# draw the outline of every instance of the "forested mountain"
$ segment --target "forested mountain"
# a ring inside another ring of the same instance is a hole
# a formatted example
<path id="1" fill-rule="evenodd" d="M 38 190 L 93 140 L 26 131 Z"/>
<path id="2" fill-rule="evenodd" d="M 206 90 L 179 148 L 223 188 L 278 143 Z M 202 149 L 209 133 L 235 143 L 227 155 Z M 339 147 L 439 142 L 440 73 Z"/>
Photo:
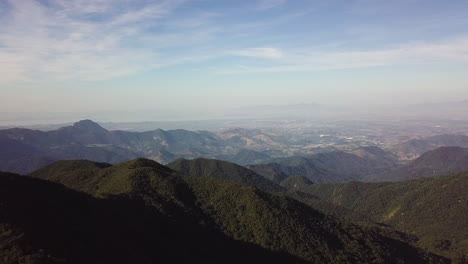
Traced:
<path id="1" fill-rule="evenodd" d="M 277 183 L 281 183 L 284 180 L 289 177 L 282 169 L 281 165 L 277 163 L 268 163 L 266 164 L 248 165 L 245 167 L 254 171 L 258 174 Z"/>
<path id="2" fill-rule="evenodd" d="M 468 148 L 454 147 L 441 147 L 425 153 L 405 166 L 397 169 L 380 174 L 370 175 L 364 178 L 367 181 L 400 181 L 425 177 L 442 176 L 459 172 L 468 171 Z"/>
<path id="3" fill-rule="evenodd" d="M 269 155 L 262 152 L 249 149 L 241 149 L 240 151 L 234 154 L 233 154 L 221 156 L 219 157 L 223 159 L 240 165 L 255 164 L 266 162 L 272 158 Z"/>
<path id="4" fill-rule="evenodd" d="M 264 191 L 271 192 L 280 192 L 284 189 L 279 185 L 248 169 L 233 163 L 218 160 L 198 158 L 193 160 L 179 159 L 167 165 L 170 168 L 189 176 L 196 177 L 206 177 L 219 179 L 227 181 L 235 182 L 252 186 Z"/>
<path id="5" fill-rule="evenodd" d="M 156 200 L 151 205 L 144 195 L 129 192 L 117 194 L 99 198 L 67 188 L 59 184 L 14 174 L 0 173 L 0 255 L 1 263 L 9 264 L 18 263 L 36 263 L 40 264 L 61 263 L 92 263 L 99 264 L 123 263 L 247 263 L 251 261 L 278 263 L 305 263 L 305 261 L 284 253 L 273 252 L 254 245 L 232 239 L 221 233 L 199 225 L 188 213 L 179 218 L 173 218 L 159 210 L 157 206 L 165 202 Z M 81 164 L 82 166 L 89 165 L 93 168 L 93 164 Z M 79 165 L 74 163 L 71 167 Z"/>
<path id="6" fill-rule="evenodd" d="M 83 161 L 60 161 L 35 172 L 32 176 L 61 183 L 69 188 L 84 192 L 96 198 L 86 198 L 93 200 L 110 202 L 115 200 L 129 205 L 133 221 L 125 222 L 127 225 L 140 224 L 137 230 L 148 228 L 152 231 L 171 235 L 172 229 L 161 226 L 149 218 L 152 212 L 165 218 L 171 227 L 179 225 L 181 237 L 174 236 L 174 242 L 184 239 L 183 234 L 190 234 L 190 239 L 174 248 L 183 250 L 179 258 L 192 254 L 191 249 L 200 247 L 201 252 L 196 253 L 193 262 L 201 263 L 196 257 L 208 257 L 205 252 L 215 250 L 212 260 L 224 254 L 228 262 L 242 261 L 244 254 L 253 254 L 252 261 L 259 260 L 264 257 L 266 262 L 273 259 L 281 263 L 298 263 L 291 256 L 297 257 L 311 263 L 448 263 L 448 260 L 430 254 L 413 247 L 404 242 L 384 236 L 380 233 L 351 224 L 342 222 L 327 216 L 296 200 L 282 195 L 273 195 L 249 186 L 207 177 L 190 177 L 150 160 L 138 159 L 112 166 L 106 164 Z M 167 239 L 150 232 L 136 232 L 144 237 L 143 242 L 137 237 L 133 247 L 139 250 L 151 252 Z M 191 232 L 192 228 L 223 238 L 214 248 L 209 245 L 214 241 L 196 232 Z M 12 179 L 18 178 L 23 181 L 32 181 L 46 185 L 51 183 L 8 175 Z M 258 247 L 276 252 L 259 254 Z M 125 211 L 119 211 L 118 216 L 129 217 Z M 33 221 L 34 217 L 29 217 L 22 220 L 28 222 Z M 176 250 L 173 249 L 160 254 L 170 254 Z M 236 251 L 240 254 L 231 258 L 231 254 Z M 154 255 L 147 255 L 149 260 L 153 260 Z M 61 217 L 60 211 L 55 211 L 57 217 Z M 161 251 L 173 245 L 169 243 Z M 108 230 L 112 229 L 114 225 L 108 225 Z M 61 242 L 60 238 L 50 240 Z M 62 201 L 57 197 L 51 197 L 55 200 Z M 55 194 L 49 191 L 49 197 Z M 28 197 L 34 198 L 34 193 Z M 134 235 L 129 230 L 128 235 Z M 1 187 L 8 188 L 6 184 Z M 26 206 L 22 204 L 17 208 Z"/>
<path id="7" fill-rule="evenodd" d="M 303 176 L 289 176 L 289 177 L 285 179 L 281 182 L 281 186 L 282 186 L 289 190 L 301 190 L 305 187 L 313 184 L 314 183 L 307 178 Z"/>
<path id="8" fill-rule="evenodd" d="M 467 224 L 468 201 L 468 172 L 448 176 L 431 178 L 426 178 L 408 181 L 391 183 L 370 183 L 354 182 L 342 184 L 316 184 L 305 186 L 300 190 L 323 200 L 365 215 L 376 221 L 389 225 L 403 232 L 417 236 L 416 245 L 429 249 L 441 254 L 458 259 L 459 263 L 466 263 L 468 252 L 468 228 Z"/>
<path id="9" fill-rule="evenodd" d="M 382 150 L 376 147 L 365 147 L 357 149 L 352 153 L 340 151 L 336 151 L 303 156 L 297 156 L 273 159 L 270 164 L 249 165 L 248 167 L 267 178 L 280 182 L 288 176 L 303 176 L 316 183 L 327 182 L 342 182 L 361 179 L 367 175 L 383 172 L 393 169 L 399 166 L 395 157 L 389 153 Z"/>
<path id="10" fill-rule="evenodd" d="M 439 147 L 448 146 L 456 146 L 466 148 L 468 148 L 468 136 L 464 135 L 457 135 L 443 134 L 429 137 L 421 139 L 413 139 L 402 143 L 392 147 L 390 150 L 402 157 L 410 159 L 417 158 L 422 154 L 429 151 L 433 150 Z"/>
<path id="11" fill-rule="evenodd" d="M 115 164 L 123 161 L 141 157 L 151 159 L 165 164 L 180 158 L 192 159 L 201 157 L 225 160 L 242 165 L 275 162 L 281 164 L 287 177 L 299 173 L 308 173 L 303 175 L 319 181 L 338 181 L 356 178 L 358 174 L 376 173 L 382 170 L 395 168 L 395 162 L 390 154 L 376 147 L 363 147 L 351 153 L 340 152 L 336 151 L 332 154 L 304 155 L 308 159 L 314 159 L 314 165 L 301 165 L 297 166 L 289 164 L 299 162 L 295 156 L 292 161 L 272 159 L 272 157 L 285 157 L 302 150 L 296 147 L 289 151 L 288 144 L 296 144 L 293 138 L 286 139 L 282 134 L 269 133 L 255 129 L 229 129 L 216 133 L 204 131 L 190 131 L 179 129 L 166 131 L 159 129 L 145 132 L 109 131 L 103 128 L 98 124 L 90 120 L 82 120 L 73 125 L 50 131 L 43 131 L 18 128 L 0 130 L 0 170 L 21 173 L 28 173 L 52 162 L 58 160 L 65 160 L 84 159 Z M 312 152 L 312 148 L 303 151 Z M 284 179 L 284 175 L 279 175 L 280 179 Z M 317 147 L 318 151 L 326 149 Z M 342 173 L 343 167 L 347 173 Z M 277 177 L 265 175 L 270 178 Z"/>
<path id="12" fill-rule="evenodd" d="M 224 146 L 222 141 L 213 133 L 202 131 L 195 132 L 183 130 L 173 130 L 169 131 L 159 130 L 144 132 L 107 131 L 96 123 L 89 120 L 83 120 L 71 126 L 47 132 L 25 129 L 14 128 L 0 131 L 0 153 L 1 157 L 0 166 L 1 170 L 26 173 L 57 160 L 68 159 L 86 159 L 100 162 L 117 163 L 139 157 L 145 157 L 163 162 L 168 162 L 180 157 L 192 157 L 218 155 L 224 153 Z"/>

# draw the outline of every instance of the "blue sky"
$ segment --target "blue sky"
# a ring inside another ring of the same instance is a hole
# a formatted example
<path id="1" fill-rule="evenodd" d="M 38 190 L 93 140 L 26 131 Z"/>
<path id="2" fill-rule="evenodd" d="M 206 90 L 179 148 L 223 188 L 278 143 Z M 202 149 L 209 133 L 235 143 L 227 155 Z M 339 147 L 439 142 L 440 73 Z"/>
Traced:
<path id="1" fill-rule="evenodd" d="M 220 0 L 40 0 L 0 0 L 0 112 L 43 112 L 122 111 L 177 109 L 189 112 L 202 109 L 215 111 L 257 105 L 312 103 L 331 104 L 404 104 L 468 99 L 468 2 L 464 0 L 439 1 L 431 0 L 382 1 L 378 0 L 321 1 L 279 0 L 226 1 Z"/>

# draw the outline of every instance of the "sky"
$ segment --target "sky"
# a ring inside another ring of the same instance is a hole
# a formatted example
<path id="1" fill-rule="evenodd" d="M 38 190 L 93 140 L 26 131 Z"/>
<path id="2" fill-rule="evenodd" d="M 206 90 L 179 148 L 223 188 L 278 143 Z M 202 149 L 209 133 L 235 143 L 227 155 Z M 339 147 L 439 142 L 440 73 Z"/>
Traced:
<path id="1" fill-rule="evenodd" d="M 189 116 L 200 111 L 215 111 L 219 113 L 227 110 L 262 105 L 279 105 L 315 103 L 327 105 L 382 105 L 468 100 L 468 0 L 410 0 L 251 0 L 247 1 L 211 0 L 0 0 L 0 112 L 51 113 L 105 112 L 176 111 L 182 116 Z"/>

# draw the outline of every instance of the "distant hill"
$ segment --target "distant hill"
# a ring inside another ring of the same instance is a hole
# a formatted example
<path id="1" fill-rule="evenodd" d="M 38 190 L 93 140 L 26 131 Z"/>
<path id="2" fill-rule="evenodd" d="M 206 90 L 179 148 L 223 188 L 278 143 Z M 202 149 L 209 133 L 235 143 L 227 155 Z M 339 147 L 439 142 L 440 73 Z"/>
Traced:
<path id="1" fill-rule="evenodd" d="M 260 129 L 231 128 L 222 131 L 218 133 L 219 137 L 223 139 L 228 145 L 238 148 L 245 149 L 249 149 L 258 151 L 262 149 L 282 149 L 287 147 L 287 145 L 284 141 L 281 136 L 274 134 L 268 133 Z"/>
<path id="2" fill-rule="evenodd" d="M 241 150 L 235 154 L 230 155 L 222 156 L 221 155 L 222 159 L 241 165 L 254 164 L 265 162 L 271 159 L 269 155 L 259 151 L 256 151 L 248 149 L 243 149 Z"/>
<path id="3" fill-rule="evenodd" d="M 273 179 L 277 178 L 281 181 L 284 180 L 284 175 L 291 176 L 303 176 L 316 183 L 327 182 L 341 182 L 361 179 L 365 176 L 390 170 L 399 166 L 394 156 L 376 147 L 364 147 L 356 150 L 351 153 L 336 151 L 325 153 L 321 153 L 305 156 L 298 156 L 273 159 L 271 164 L 251 165 L 247 167 L 268 178 Z"/>
<path id="4" fill-rule="evenodd" d="M 461 261 L 455 263 L 462 263 L 463 255 L 468 259 L 468 228 L 466 224 L 468 220 L 468 172 L 442 177 L 428 178 L 392 183 L 368 183 L 354 182 L 342 184 L 315 184 L 307 186 L 301 190 L 331 203 L 348 208 L 354 211 L 368 216 L 375 221 L 389 225 L 400 231 L 415 235 L 419 238 L 416 244 L 444 255 L 452 257 Z"/>
<path id="5" fill-rule="evenodd" d="M 18 128 L 0 130 L 0 170 L 21 173 L 27 173 L 58 160 L 65 160 L 84 159 L 115 164 L 128 160 L 142 157 L 150 159 L 166 164 L 180 158 L 192 159 L 200 157 L 226 160 L 240 165 L 265 163 L 273 157 L 279 157 L 287 155 L 291 151 L 288 146 L 294 138 L 286 138 L 280 133 L 268 132 L 257 129 L 229 128 L 215 133 L 204 131 L 190 131 L 179 129 L 166 131 L 159 129 L 143 132 L 119 131 L 110 131 L 90 120 L 82 120 L 72 125 L 53 130 L 46 131 Z"/>
<path id="6" fill-rule="evenodd" d="M 282 167 L 280 164 L 276 163 L 266 163 L 268 164 L 247 165 L 246 168 L 247 168 L 254 171 L 258 174 L 263 176 L 264 177 L 277 183 L 281 183 L 284 180 L 289 177 L 284 171 L 283 173 Z"/>
<path id="7" fill-rule="evenodd" d="M 169 130 L 171 131 L 158 130 L 143 132 L 111 131 L 106 130 L 96 123 L 90 120 L 83 120 L 70 126 L 46 132 L 35 130 L 14 128 L 0 131 L 0 170 L 22 173 L 28 173 L 54 161 L 66 159 L 86 159 L 99 162 L 116 163 L 139 157 L 146 157 L 166 163 L 181 157 L 213 156 L 222 153 L 225 146 L 222 140 L 212 133 L 204 131 Z"/>
<path id="8" fill-rule="evenodd" d="M 418 157 L 422 154 L 429 151 L 433 150 L 439 147 L 446 146 L 456 146 L 461 147 L 468 148 L 468 136 L 462 135 L 455 135 L 445 134 L 443 135 L 438 135 L 422 139 L 413 139 L 402 143 L 392 147 L 391 151 L 404 158 L 411 159 Z"/>
<path id="9" fill-rule="evenodd" d="M 150 160 L 138 159 L 112 166 L 84 161 L 63 161 L 44 168 L 32 174 L 36 177 L 60 182 L 71 188 L 83 191 L 91 195 L 105 200 L 112 199 L 128 205 L 131 214 L 119 210 L 118 217 L 132 216 L 121 229 L 108 237 L 112 238 L 122 233 L 132 235 L 131 231 L 127 232 L 125 227 L 135 225 L 137 235 L 144 236 L 143 243 L 138 237 L 125 240 L 134 248 L 146 252 L 154 252 L 147 257 L 152 260 L 157 251 L 153 247 L 161 249 L 163 257 L 177 251 L 171 263 L 194 254 L 190 261 L 198 263 L 235 263 L 256 261 L 278 263 L 301 263 L 294 256 L 310 263 L 449 263 L 448 260 L 425 252 L 402 242 L 352 224 L 344 223 L 327 216 L 296 200 L 282 195 L 273 195 L 249 186 L 207 177 L 190 177 Z M 157 221 L 152 221 L 152 212 L 170 220 L 171 225 L 162 225 Z M 61 198 L 48 191 L 48 195 L 42 198 L 60 202 Z M 35 206 L 26 202 L 12 207 L 22 211 L 25 206 Z M 62 215 L 60 207 L 54 213 L 58 216 Z M 32 221 L 32 217 L 24 217 L 22 221 Z M 122 250 L 115 259 L 129 251 Z M 227 260 L 219 262 L 218 256 L 223 256 Z M 174 245 L 171 241 L 181 241 L 179 245 Z M 107 230 L 114 230 L 113 225 L 109 225 Z M 105 210 L 97 210 L 96 213 L 105 213 Z M 102 218 L 102 222 L 107 223 L 107 218 Z M 73 174 L 83 176 L 77 179 Z M 48 203 L 39 203 L 46 207 Z M 162 237 L 156 233 L 162 231 Z M 192 252 L 198 248 L 201 252 Z M 213 255 L 205 255 L 210 251 Z M 207 261 L 199 260 L 207 257 Z M 9 188 L 2 184 L 2 188 Z M 70 210 L 77 210 L 70 206 Z"/>
<path id="10" fill-rule="evenodd" d="M 365 178 L 366 181 L 400 181 L 425 177 L 442 176 L 459 172 L 468 171 L 468 148 L 454 147 L 439 147 L 439 148 L 425 153 L 404 167 L 381 174 L 370 175 Z"/>
<path id="11" fill-rule="evenodd" d="M 185 175 L 188 175 L 194 177 L 205 177 L 214 178 L 249 185 L 268 192 L 279 192 L 283 191 L 283 188 L 277 184 L 263 177 L 248 169 L 235 164 L 224 161 L 209 159 L 198 158 L 193 160 L 179 159 L 167 165 L 168 167 Z"/>

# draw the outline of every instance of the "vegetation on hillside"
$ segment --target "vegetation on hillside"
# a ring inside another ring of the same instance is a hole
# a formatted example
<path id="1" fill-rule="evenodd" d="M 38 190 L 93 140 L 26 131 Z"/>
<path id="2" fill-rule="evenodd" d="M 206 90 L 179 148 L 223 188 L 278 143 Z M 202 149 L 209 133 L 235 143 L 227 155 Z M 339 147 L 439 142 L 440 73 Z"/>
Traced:
<path id="1" fill-rule="evenodd" d="M 196 177 L 206 177 L 213 178 L 240 183 L 252 186 L 267 192 L 280 192 L 285 190 L 281 186 L 263 177 L 248 169 L 233 163 L 218 160 L 197 158 L 193 160 L 179 159 L 167 165 L 169 167 L 185 175 Z"/>
<path id="2" fill-rule="evenodd" d="M 443 255 L 461 259 L 468 256 L 468 228 L 467 224 L 468 201 L 468 173 L 466 172 L 444 177 L 426 178 L 402 182 L 388 183 L 368 183 L 354 182 L 342 184 L 316 184 L 305 187 L 301 190 L 320 199 L 365 215 L 369 217 L 374 221 L 384 223 L 398 230 L 418 237 L 417 245 Z"/>
<path id="3" fill-rule="evenodd" d="M 327 216 L 292 198 L 270 194 L 253 187 L 214 178 L 185 176 L 153 161 L 142 159 L 138 159 L 110 167 L 96 169 L 96 164 L 81 162 L 83 168 L 73 170 L 88 173 L 82 182 L 76 182 L 70 177 L 65 176 L 61 182 L 69 187 L 85 191 L 94 196 L 108 199 L 115 196 L 136 199 L 143 202 L 145 210 L 154 211 L 177 223 L 183 220 L 184 232 L 190 232 L 191 227 L 196 227 L 249 244 L 253 244 L 275 252 L 284 252 L 313 263 L 447 263 L 447 260 L 420 250 L 401 241 L 384 236 L 380 233 L 361 228 L 352 224 L 347 224 Z M 57 169 L 52 165 L 32 175 L 48 180 L 47 175 Z M 68 168 L 63 163 L 59 167 Z M 199 245 L 193 237 L 194 245 Z"/>
<path id="4" fill-rule="evenodd" d="M 29 263 L 33 264 L 78 263 L 94 264 L 113 263 L 245 263 L 253 262 L 282 263 L 300 263 L 305 262 L 285 253 L 269 251 L 258 246 L 234 240 L 219 232 L 215 232 L 192 221 L 189 216 L 176 218 L 169 217 L 147 203 L 144 197 L 129 193 L 109 196 L 104 199 L 99 199 L 83 193 L 75 191 L 55 183 L 13 174 L 0 173 L 0 262 L 6 264 Z"/>

